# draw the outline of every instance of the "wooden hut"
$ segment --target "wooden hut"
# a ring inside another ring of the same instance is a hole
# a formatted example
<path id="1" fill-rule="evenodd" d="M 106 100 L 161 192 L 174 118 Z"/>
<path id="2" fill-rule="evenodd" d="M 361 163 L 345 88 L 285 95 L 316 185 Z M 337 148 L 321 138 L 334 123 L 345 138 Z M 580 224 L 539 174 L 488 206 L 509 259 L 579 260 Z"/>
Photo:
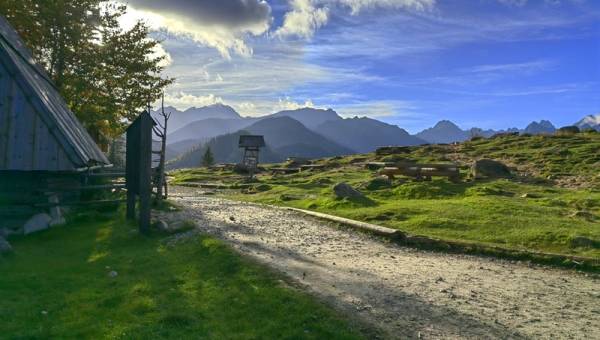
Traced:
<path id="1" fill-rule="evenodd" d="M 28 215 L 37 213 L 33 203 L 46 200 L 51 196 L 56 200 L 56 189 L 80 183 L 81 176 L 88 170 L 109 165 L 109 161 L 68 107 L 49 77 L 40 65 L 36 64 L 31 53 L 5 18 L 0 15 L 0 229 L 12 223 L 3 209 L 10 209 L 11 216 L 19 215 L 26 220 Z"/>

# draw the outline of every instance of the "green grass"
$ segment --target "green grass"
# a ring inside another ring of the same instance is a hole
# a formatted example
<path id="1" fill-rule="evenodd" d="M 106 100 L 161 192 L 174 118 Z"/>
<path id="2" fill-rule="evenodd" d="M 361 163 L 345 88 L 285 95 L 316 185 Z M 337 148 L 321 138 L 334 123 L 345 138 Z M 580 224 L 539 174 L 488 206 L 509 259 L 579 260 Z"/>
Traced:
<path id="1" fill-rule="evenodd" d="M 468 142 L 457 146 L 436 145 L 410 148 L 410 154 L 383 156 L 371 154 L 321 160 L 317 162 L 330 165 L 325 171 L 273 176 L 265 173 L 258 176 L 258 182 L 249 188 L 222 191 L 225 195 L 240 200 L 303 208 L 383 225 L 410 233 L 448 240 L 465 241 L 517 250 L 526 250 L 589 257 L 600 259 L 600 187 L 597 183 L 599 166 L 600 134 L 581 134 L 574 136 L 513 136 Z M 401 161 L 406 159 L 421 162 L 446 162 L 454 158 L 464 165 L 462 171 L 465 181 L 456 184 L 440 178 L 427 182 L 417 182 L 407 178 L 398 178 L 390 188 L 379 187 L 371 182 L 377 174 L 355 163 L 359 161 Z M 517 170 L 517 176 L 512 180 L 466 181 L 469 162 L 482 157 L 500 159 L 514 165 L 520 158 L 527 159 Z M 240 177 L 230 172 L 214 172 L 204 169 L 174 171 L 175 184 L 216 181 L 236 188 L 241 181 Z M 365 194 L 366 199 L 354 201 L 334 198 L 332 186 L 340 182 L 347 182 Z M 550 150 L 558 145 L 571 151 L 568 156 L 551 155 Z M 592 240 L 592 246 L 578 246 L 571 241 L 577 237 L 585 237 Z M 547 181 L 547 176 L 576 179 L 568 183 Z"/>
<path id="2" fill-rule="evenodd" d="M 316 302 L 312 298 L 285 284 L 278 275 L 234 253 L 219 241 L 207 236 L 193 236 L 185 242 L 172 246 L 165 242 L 166 235 L 142 236 L 119 216 L 80 218 L 66 226 L 12 240 L 14 254 L 0 258 L 0 339 L 93 338 L 151 339 L 160 338 L 187 339 L 255 339 L 274 338 L 278 339 L 313 338 L 352 339 L 361 337 L 347 322 L 341 319 L 330 309 Z M 113 278 L 108 276 L 112 269 L 119 274 Z"/>

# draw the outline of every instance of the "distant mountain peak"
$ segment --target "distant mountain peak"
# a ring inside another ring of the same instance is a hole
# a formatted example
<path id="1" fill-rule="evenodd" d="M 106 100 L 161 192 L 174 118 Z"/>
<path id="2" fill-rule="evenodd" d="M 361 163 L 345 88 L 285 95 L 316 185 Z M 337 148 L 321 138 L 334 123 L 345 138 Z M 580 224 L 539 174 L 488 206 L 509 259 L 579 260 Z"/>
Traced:
<path id="1" fill-rule="evenodd" d="M 526 133 L 534 134 L 547 133 L 553 133 L 556 129 L 556 128 L 550 121 L 546 120 L 541 120 L 538 122 L 534 121 L 527 126 L 524 131 Z"/>
<path id="2" fill-rule="evenodd" d="M 272 117 L 280 117 L 284 116 L 289 117 L 298 121 L 308 128 L 313 129 L 322 124 L 328 121 L 337 120 L 343 119 L 332 109 L 321 109 L 306 107 L 292 110 L 286 110 L 278 112 L 272 115 Z"/>
<path id="3" fill-rule="evenodd" d="M 415 136 L 424 140 L 430 143 L 447 143 L 458 142 L 463 141 L 469 138 L 470 134 L 469 132 L 463 130 L 454 123 L 448 120 L 440 120 L 434 127 L 426 129 L 422 131 L 415 135 Z"/>
<path id="4" fill-rule="evenodd" d="M 579 128 L 583 130 L 588 129 L 594 129 L 598 131 L 600 131 L 600 114 L 596 114 L 596 115 L 591 114 L 586 116 L 582 119 L 573 125 L 580 127 Z"/>
<path id="5" fill-rule="evenodd" d="M 456 129 L 460 130 L 460 126 L 459 128 L 456 124 L 449 120 L 441 120 L 432 128 L 437 129 Z"/>
<path id="6" fill-rule="evenodd" d="M 188 114 L 197 114 L 206 116 L 205 118 L 239 118 L 241 117 L 233 107 L 220 103 L 213 104 L 201 107 L 191 107 L 182 112 Z"/>

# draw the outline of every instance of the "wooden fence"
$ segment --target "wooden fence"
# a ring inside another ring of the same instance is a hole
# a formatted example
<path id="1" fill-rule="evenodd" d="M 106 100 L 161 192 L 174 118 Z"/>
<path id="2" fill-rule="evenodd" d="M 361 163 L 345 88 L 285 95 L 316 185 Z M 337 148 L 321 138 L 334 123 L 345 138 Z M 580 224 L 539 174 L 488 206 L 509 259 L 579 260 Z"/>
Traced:
<path id="1" fill-rule="evenodd" d="M 92 207 L 100 205 L 116 205 L 127 202 L 127 218 L 132 219 L 139 218 L 139 228 L 141 233 L 147 233 L 150 228 L 151 198 L 155 184 L 152 155 L 157 152 L 152 150 L 153 128 L 156 124 L 149 113 L 145 111 L 127 128 L 126 160 L 125 169 L 117 168 L 100 168 L 77 172 L 0 172 L 0 229 L 17 230 L 33 215 L 47 212 L 60 207 Z"/>

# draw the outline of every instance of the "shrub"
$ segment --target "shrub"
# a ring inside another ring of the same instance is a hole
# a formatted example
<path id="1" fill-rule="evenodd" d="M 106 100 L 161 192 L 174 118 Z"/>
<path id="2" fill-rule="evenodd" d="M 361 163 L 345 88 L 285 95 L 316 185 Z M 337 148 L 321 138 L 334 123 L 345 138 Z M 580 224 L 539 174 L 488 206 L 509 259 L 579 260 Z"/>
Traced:
<path id="1" fill-rule="evenodd" d="M 562 127 L 556 131 L 556 134 L 559 135 L 572 135 L 577 134 L 581 132 L 579 128 L 576 126 L 564 126 L 566 127 Z"/>

